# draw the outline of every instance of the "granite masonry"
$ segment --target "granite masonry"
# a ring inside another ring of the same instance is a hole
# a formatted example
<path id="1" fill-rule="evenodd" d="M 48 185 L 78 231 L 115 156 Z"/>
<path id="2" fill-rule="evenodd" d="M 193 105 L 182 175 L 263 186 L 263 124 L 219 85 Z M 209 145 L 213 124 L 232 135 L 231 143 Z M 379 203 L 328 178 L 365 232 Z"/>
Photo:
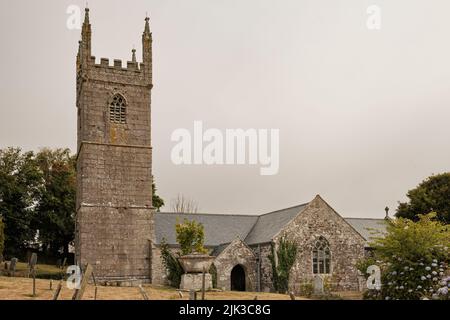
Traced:
<path id="1" fill-rule="evenodd" d="M 114 60 L 114 64 L 110 67 L 108 59 L 102 58 L 100 64 L 96 64 L 95 59 L 91 54 L 91 26 L 89 20 L 89 9 L 86 9 L 85 19 L 82 29 L 82 36 L 77 57 L 77 98 L 76 103 L 78 111 L 77 200 L 76 231 L 76 260 L 79 265 L 93 264 L 96 278 L 106 282 L 150 282 L 151 276 L 150 258 L 153 229 L 152 184 L 151 114 L 150 110 L 152 82 L 152 36 L 150 32 L 148 17 L 145 22 L 145 30 L 142 37 L 143 53 L 143 63 L 137 63 L 134 49 L 130 60 L 124 68 L 120 60 Z"/>

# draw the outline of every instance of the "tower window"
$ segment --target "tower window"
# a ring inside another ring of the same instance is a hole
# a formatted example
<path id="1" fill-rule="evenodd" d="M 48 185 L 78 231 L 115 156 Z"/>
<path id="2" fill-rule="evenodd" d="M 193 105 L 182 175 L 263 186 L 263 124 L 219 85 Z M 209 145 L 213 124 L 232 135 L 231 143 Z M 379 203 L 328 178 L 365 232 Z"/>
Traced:
<path id="1" fill-rule="evenodd" d="M 331 256 L 328 241 L 324 237 L 320 237 L 315 243 L 313 249 L 313 274 L 330 274 L 330 264 Z"/>
<path id="2" fill-rule="evenodd" d="M 109 113 L 111 122 L 121 124 L 125 124 L 126 122 L 126 103 L 124 97 L 119 94 L 116 94 L 113 99 L 110 105 Z"/>

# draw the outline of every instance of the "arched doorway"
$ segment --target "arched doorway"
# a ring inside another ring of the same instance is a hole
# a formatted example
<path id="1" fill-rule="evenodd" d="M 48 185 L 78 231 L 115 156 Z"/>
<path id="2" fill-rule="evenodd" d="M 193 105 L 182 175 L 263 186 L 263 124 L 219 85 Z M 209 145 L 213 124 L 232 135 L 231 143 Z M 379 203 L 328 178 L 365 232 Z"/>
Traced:
<path id="1" fill-rule="evenodd" d="M 245 273 L 244 269 L 241 265 L 237 265 L 232 269 L 231 274 L 231 290 L 234 291 L 246 291 L 246 284 Z"/>

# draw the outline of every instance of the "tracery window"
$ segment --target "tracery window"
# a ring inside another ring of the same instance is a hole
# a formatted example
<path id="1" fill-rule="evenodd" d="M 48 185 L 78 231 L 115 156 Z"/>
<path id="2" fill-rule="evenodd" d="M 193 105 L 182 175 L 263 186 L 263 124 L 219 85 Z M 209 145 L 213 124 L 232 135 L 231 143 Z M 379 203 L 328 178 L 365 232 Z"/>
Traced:
<path id="1" fill-rule="evenodd" d="M 116 94 L 113 98 L 112 102 L 111 102 L 109 111 L 110 119 L 111 122 L 121 124 L 125 124 L 126 122 L 126 102 L 123 96 L 119 94 Z"/>
<path id="2" fill-rule="evenodd" d="M 313 247 L 313 274 L 330 274 L 330 268 L 331 256 L 328 241 L 324 237 L 320 237 L 315 243 Z"/>

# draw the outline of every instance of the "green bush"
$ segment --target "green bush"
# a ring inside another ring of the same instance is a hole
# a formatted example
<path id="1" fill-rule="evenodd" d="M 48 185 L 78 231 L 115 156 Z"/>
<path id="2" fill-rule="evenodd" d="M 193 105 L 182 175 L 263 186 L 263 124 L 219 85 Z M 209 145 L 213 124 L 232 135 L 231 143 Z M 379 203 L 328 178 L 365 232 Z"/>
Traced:
<path id="1" fill-rule="evenodd" d="M 450 232 L 450 226 L 435 220 L 435 214 L 420 215 L 417 222 L 402 218 L 391 221 L 387 228 L 387 235 L 377 238 L 371 245 L 374 249 L 374 256 L 358 263 L 359 270 L 367 277 L 367 265 L 377 265 L 381 271 L 381 288 L 368 290 L 364 294 L 364 299 L 401 300 L 434 299 L 449 299 L 448 288 L 450 279 L 448 275 Z"/>
<path id="2" fill-rule="evenodd" d="M 272 279 L 275 290 L 280 293 L 285 293 L 288 291 L 289 279 L 290 272 L 293 265 L 295 261 L 297 253 L 297 247 L 294 242 L 289 241 L 282 237 L 279 244 L 278 249 L 275 253 L 275 248 L 272 244 L 272 251 L 268 257 L 271 263 L 272 267 Z M 277 256 L 278 264 L 276 264 L 275 259 L 275 255 Z"/>
<path id="3" fill-rule="evenodd" d="M 174 287 L 179 288 L 182 274 L 184 273 L 182 267 L 179 262 L 176 256 L 171 253 L 168 245 L 163 238 L 161 245 L 161 255 L 163 264 L 166 270 L 168 280 L 170 285 Z"/>
<path id="4" fill-rule="evenodd" d="M 187 255 L 195 252 L 198 253 L 207 253 L 207 251 L 204 247 L 204 228 L 202 224 L 195 221 L 190 221 L 185 218 L 183 223 L 177 223 L 175 227 L 176 227 L 176 239 L 181 248 L 182 255 Z"/>

